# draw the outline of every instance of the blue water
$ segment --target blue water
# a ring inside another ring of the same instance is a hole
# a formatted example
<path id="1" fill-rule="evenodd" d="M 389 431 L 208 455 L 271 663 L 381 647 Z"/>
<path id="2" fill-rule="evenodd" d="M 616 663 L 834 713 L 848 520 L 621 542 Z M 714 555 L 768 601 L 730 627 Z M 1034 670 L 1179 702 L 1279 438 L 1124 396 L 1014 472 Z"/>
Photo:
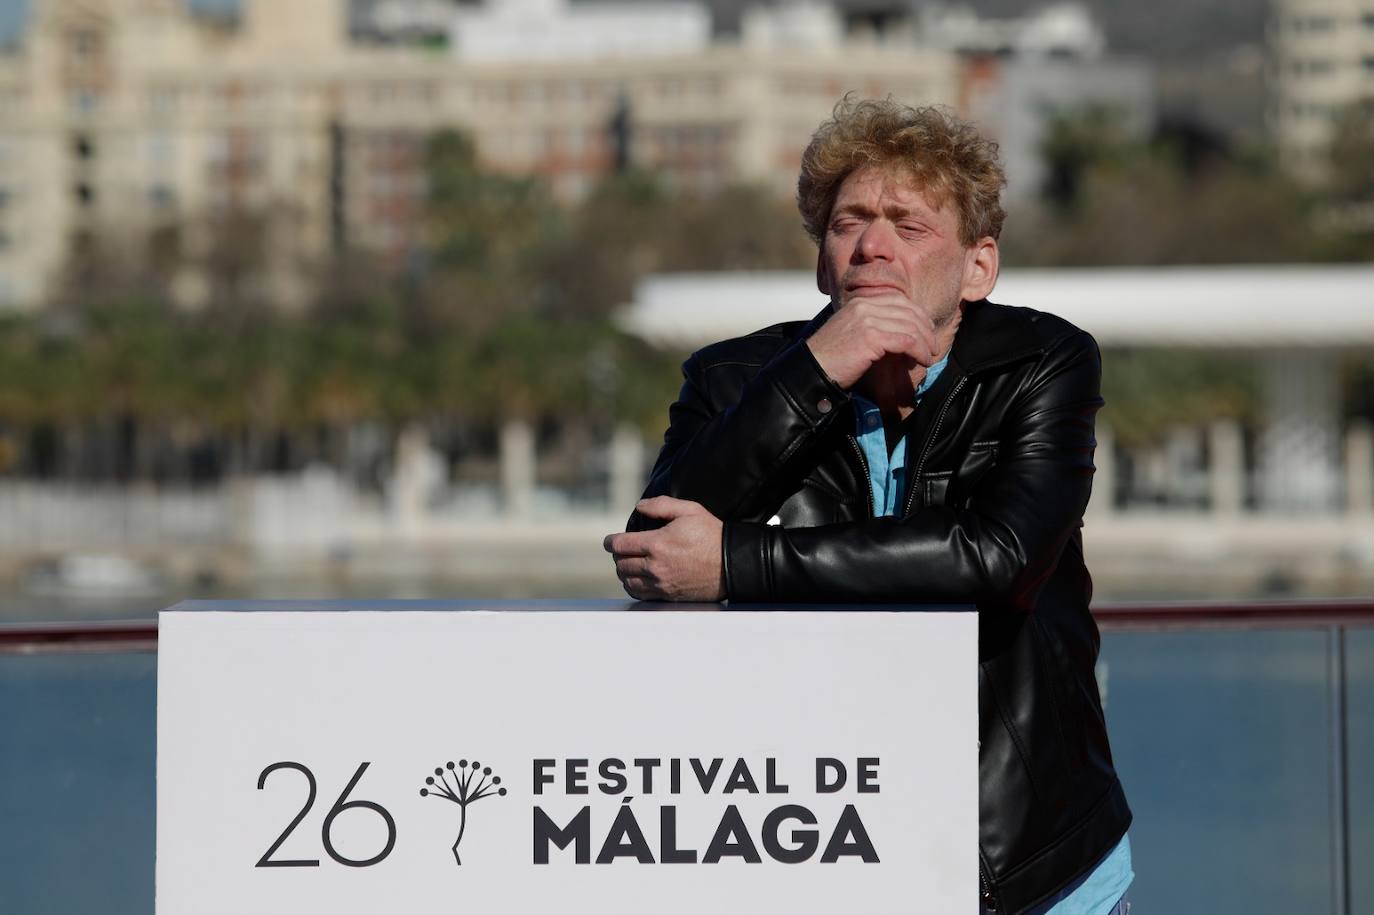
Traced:
<path id="1" fill-rule="evenodd" d="M 0 809 L 0 911 L 9 915 L 64 913 L 71 915 L 149 915 L 153 911 L 155 714 L 156 656 L 150 652 L 97 655 L 0 656 Z"/>
<path id="2" fill-rule="evenodd" d="M 1350 765 L 1349 795 L 1350 801 L 1350 838 L 1349 857 L 1352 879 L 1350 912 L 1360 915 L 1374 914 L 1374 822 L 1374 628 L 1350 632 L 1347 639 L 1348 707 L 1347 727 Z"/>

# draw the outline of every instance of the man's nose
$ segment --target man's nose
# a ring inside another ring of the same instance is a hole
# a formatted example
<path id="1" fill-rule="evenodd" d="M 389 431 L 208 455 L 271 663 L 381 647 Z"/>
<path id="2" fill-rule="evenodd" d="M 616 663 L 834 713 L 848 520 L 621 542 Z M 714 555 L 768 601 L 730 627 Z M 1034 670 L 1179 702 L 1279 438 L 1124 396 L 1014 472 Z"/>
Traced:
<path id="1" fill-rule="evenodd" d="M 864 262 L 878 260 L 892 260 L 895 238 L 892 226 L 882 219 L 875 219 L 866 226 L 858 241 L 855 249 L 856 259 Z"/>

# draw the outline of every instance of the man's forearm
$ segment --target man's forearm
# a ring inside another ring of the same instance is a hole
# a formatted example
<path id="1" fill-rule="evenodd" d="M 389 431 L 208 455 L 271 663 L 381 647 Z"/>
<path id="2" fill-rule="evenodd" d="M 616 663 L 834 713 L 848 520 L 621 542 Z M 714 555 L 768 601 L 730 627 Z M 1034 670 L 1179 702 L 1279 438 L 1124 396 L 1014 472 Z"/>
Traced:
<path id="1" fill-rule="evenodd" d="M 831 424 L 849 396 L 827 378 L 802 340 L 782 351 L 744 386 L 734 403 L 722 409 L 711 399 L 707 369 L 689 362 L 682 394 L 670 410 L 670 427 L 646 489 L 646 497 L 665 495 L 700 503 L 719 519 L 749 518 L 768 501 L 768 493 L 783 480 L 788 463 L 800 457 Z M 631 529 L 643 524 L 642 519 L 631 518 Z"/>
<path id="2" fill-rule="evenodd" d="M 723 546 L 727 591 L 732 600 L 994 601 L 1003 605 L 1029 607 L 1080 523 L 1090 495 L 1093 472 L 1094 418 L 1100 406 L 1100 361 L 1092 339 L 1085 335 L 1066 341 L 1046 357 L 1036 377 L 1018 396 L 1016 408 L 1001 424 L 1002 459 L 977 484 L 965 504 L 925 506 L 904 519 L 886 518 L 793 529 L 727 520 Z"/>

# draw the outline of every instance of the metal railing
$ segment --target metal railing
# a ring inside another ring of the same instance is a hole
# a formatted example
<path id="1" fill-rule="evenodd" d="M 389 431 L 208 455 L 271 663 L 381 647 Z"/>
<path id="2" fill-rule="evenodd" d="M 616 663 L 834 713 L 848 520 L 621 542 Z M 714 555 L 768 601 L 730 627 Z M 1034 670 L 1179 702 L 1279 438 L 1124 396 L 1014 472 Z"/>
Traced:
<path id="1" fill-rule="evenodd" d="M 1102 632 L 1241 629 L 1340 629 L 1347 626 L 1374 626 L 1374 599 L 1355 598 L 1351 599 L 1134 603 L 1105 604 L 1092 609 L 1095 618 Z M 0 624 L 0 654 L 87 651 L 145 651 L 157 649 L 157 621 L 153 619 L 47 623 L 41 622 Z"/>

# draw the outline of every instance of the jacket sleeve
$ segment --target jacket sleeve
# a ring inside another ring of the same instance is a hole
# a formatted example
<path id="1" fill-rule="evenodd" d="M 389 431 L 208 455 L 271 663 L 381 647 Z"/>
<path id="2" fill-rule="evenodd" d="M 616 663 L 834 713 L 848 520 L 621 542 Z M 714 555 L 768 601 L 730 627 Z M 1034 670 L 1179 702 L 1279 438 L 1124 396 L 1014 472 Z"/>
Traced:
<path id="1" fill-rule="evenodd" d="M 1067 541 L 1078 528 L 1089 498 L 1093 471 L 1094 417 L 1100 406 L 1100 355 L 1090 335 L 1078 332 L 1051 348 L 1015 395 L 1001 426 L 998 464 L 976 484 L 965 507 L 923 507 L 904 519 L 888 518 L 796 529 L 727 521 L 724 534 L 727 592 L 732 601 L 990 602 L 1029 609 L 1040 587 L 1054 570 Z"/>
<path id="2" fill-rule="evenodd" d="M 708 367 L 698 353 L 683 365 L 685 381 L 678 399 L 670 408 L 670 423 L 645 492 L 645 497 L 664 495 L 699 502 L 720 519 L 749 518 L 769 502 L 769 490 L 790 462 L 801 459 L 840 412 L 850 396 L 829 379 L 802 339 L 783 349 L 736 392 L 711 392 Z M 657 524 L 636 514 L 630 518 L 627 530 L 643 530 Z M 720 407 L 713 394 L 728 406 Z"/>

